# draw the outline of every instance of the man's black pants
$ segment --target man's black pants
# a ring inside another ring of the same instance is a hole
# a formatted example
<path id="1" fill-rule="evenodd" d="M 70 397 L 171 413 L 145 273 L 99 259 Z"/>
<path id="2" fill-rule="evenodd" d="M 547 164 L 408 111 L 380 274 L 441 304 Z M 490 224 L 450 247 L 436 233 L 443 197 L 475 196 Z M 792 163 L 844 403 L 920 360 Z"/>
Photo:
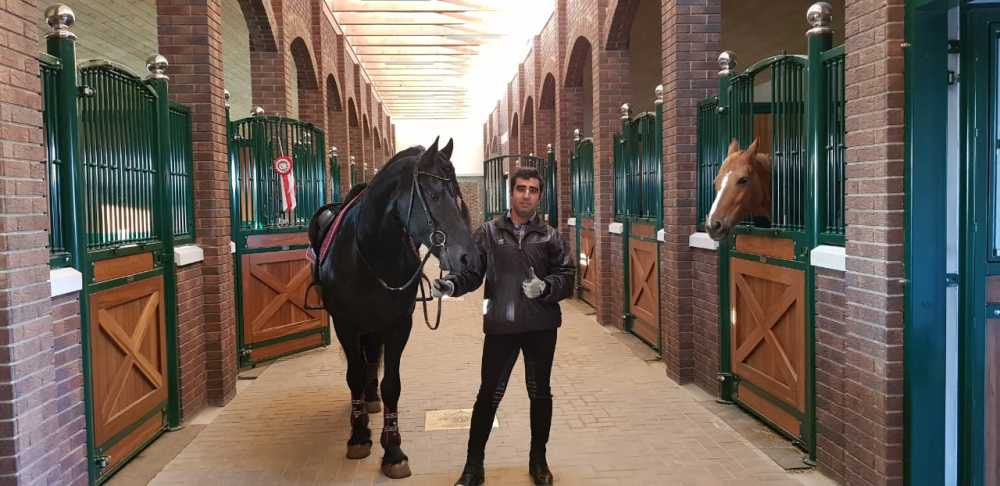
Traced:
<path id="1" fill-rule="evenodd" d="M 485 335 L 481 372 L 481 384 L 473 410 L 468 448 L 468 462 L 472 464 L 483 464 L 486 445 L 498 407 L 504 394 L 511 372 L 519 353 L 523 350 L 524 356 L 526 385 L 530 401 L 531 450 L 530 459 L 535 462 L 544 461 L 546 445 L 549 437 L 552 415 L 552 400 L 550 379 L 557 334 L 557 330 L 549 330 L 506 335 Z"/>

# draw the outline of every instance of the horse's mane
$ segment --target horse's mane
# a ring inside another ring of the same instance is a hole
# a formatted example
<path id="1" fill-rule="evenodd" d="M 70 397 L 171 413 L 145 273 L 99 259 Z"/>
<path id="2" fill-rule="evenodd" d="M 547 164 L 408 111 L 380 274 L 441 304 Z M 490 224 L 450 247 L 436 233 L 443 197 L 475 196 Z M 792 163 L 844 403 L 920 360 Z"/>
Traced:
<path id="1" fill-rule="evenodd" d="M 418 145 L 416 146 L 412 146 L 399 152 L 388 161 L 384 166 L 384 168 L 388 168 L 394 163 L 401 159 L 418 155 L 426 149 L 422 146 Z"/>
<path id="2" fill-rule="evenodd" d="M 356 195 L 365 189 L 368 185 L 365 181 L 357 184 L 352 187 L 344 198 L 344 202 L 346 203 L 354 199 Z"/>

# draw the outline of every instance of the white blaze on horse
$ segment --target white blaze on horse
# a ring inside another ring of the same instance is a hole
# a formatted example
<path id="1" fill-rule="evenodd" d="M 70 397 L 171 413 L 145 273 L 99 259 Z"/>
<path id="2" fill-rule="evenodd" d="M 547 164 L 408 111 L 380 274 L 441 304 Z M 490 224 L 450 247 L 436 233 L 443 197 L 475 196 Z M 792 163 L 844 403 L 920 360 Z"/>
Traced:
<path id="1" fill-rule="evenodd" d="M 714 181 L 716 195 L 706 219 L 706 228 L 709 235 L 713 240 L 720 241 L 726 238 L 735 226 L 739 224 L 749 215 L 771 219 L 771 160 L 768 154 L 759 153 L 757 139 L 745 150 L 740 150 L 737 139 L 733 139 L 729 146 L 727 155 Z"/>

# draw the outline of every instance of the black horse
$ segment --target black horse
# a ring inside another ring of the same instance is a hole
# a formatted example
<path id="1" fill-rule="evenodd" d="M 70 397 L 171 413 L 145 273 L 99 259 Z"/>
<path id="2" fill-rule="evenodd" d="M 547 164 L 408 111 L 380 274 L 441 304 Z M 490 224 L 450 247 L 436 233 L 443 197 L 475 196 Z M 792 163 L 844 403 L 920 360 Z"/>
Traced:
<path id="1" fill-rule="evenodd" d="M 352 188 L 345 201 L 357 198 L 356 203 L 342 209 L 345 213 L 326 257 L 319 254 L 325 234 L 335 217 L 337 208 L 328 206 L 320 209 L 312 218 L 309 228 L 310 244 L 318 256 L 315 271 L 325 307 L 332 317 L 335 331 L 347 357 L 347 381 L 352 397 L 351 421 L 352 433 L 348 443 L 347 458 L 360 459 L 369 456 L 372 445 L 365 399 L 366 382 L 371 378 L 365 356 L 377 363 L 370 350 L 380 344 L 384 346 L 384 376 L 381 385 L 384 421 L 380 442 L 383 448 L 382 472 L 392 479 L 410 476 L 407 456 L 402 452 L 397 417 L 397 406 L 401 388 L 399 368 L 401 355 L 410 335 L 417 287 L 423 264 L 418 252 L 419 246 L 426 246 L 439 260 L 443 269 L 456 272 L 479 261 L 478 249 L 472 241 L 467 208 L 464 203 L 450 158 L 453 146 L 451 141 L 440 151 L 436 140 L 430 148 L 411 147 L 395 155 L 368 185 Z"/>

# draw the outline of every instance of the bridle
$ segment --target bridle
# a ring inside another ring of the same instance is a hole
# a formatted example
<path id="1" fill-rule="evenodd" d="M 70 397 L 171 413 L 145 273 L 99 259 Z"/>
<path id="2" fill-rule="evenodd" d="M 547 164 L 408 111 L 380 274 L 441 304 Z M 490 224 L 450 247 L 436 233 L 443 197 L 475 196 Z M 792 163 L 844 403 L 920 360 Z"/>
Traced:
<path id="1" fill-rule="evenodd" d="M 402 228 L 411 250 L 420 261 L 418 267 L 409 279 L 403 284 L 399 286 L 392 286 L 379 276 L 374 268 L 369 264 L 362 251 L 358 247 L 358 253 L 375 276 L 380 285 L 386 290 L 394 292 L 402 291 L 410 287 L 419 279 L 421 296 L 416 300 L 422 303 L 425 322 L 429 329 L 435 330 L 440 326 L 442 298 L 438 297 L 438 306 L 435 324 L 431 326 L 427 310 L 427 302 L 435 299 L 426 297 L 424 283 L 430 284 L 429 280 L 423 272 L 424 267 L 433 251 L 428 251 L 421 260 L 419 255 L 418 246 L 408 231 L 412 215 L 415 197 L 420 201 L 427 224 L 432 230 L 428 238 L 429 249 L 439 248 L 439 252 L 443 255 L 447 250 L 447 233 L 441 229 L 437 220 L 433 215 L 423 193 L 419 180 L 420 176 L 430 177 L 446 183 L 453 183 L 457 188 L 457 181 L 452 177 L 444 177 L 428 172 L 421 171 L 418 166 L 419 160 L 414 167 L 407 215 Z M 460 190 L 455 196 L 459 205 L 465 205 Z M 439 278 L 443 277 L 443 269 L 439 269 Z M 354 244 L 358 244 L 357 238 Z"/>

